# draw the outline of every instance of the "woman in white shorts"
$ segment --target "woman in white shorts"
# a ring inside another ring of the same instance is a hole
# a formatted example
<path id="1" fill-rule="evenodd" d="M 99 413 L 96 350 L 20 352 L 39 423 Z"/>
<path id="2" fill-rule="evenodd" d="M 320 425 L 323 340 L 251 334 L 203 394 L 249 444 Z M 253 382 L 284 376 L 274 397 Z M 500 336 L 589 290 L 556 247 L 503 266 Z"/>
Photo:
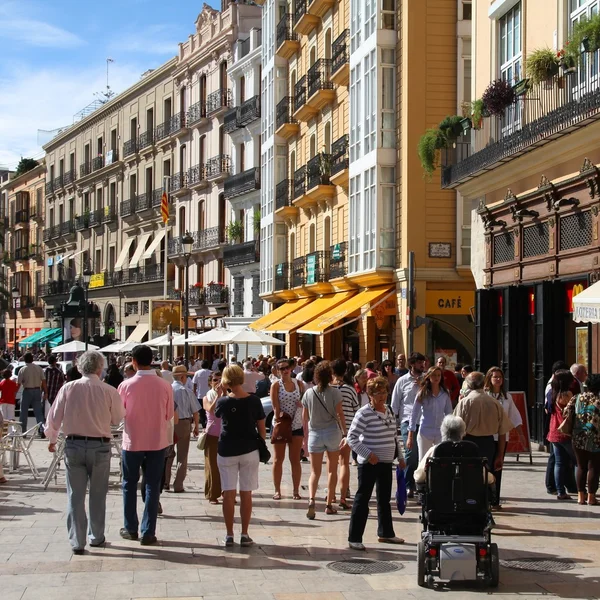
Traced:
<path id="1" fill-rule="evenodd" d="M 239 484 L 240 500 L 240 512 L 242 528 L 240 542 L 240 546 L 251 546 L 253 541 L 248 534 L 248 530 L 252 509 L 252 491 L 258 489 L 258 472 L 259 464 L 258 435 L 266 439 L 265 414 L 260 400 L 255 394 L 249 394 L 243 390 L 244 373 L 241 367 L 234 365 L 223 369 L 221 384 L 216 390 L 221 397 L 217 401 L 214 415 L 222 420 L 222 425 L 219 439 L 217 460 L 223 493 L 223 512 L 226 528 L 225 546 L 230 547 L 234 544 L 233 531 L 236 492 Z M 226 390 L 230 391 L 225 395 Z"/>
<path id="2" fill-rule="evenodd" d="M 321 475 L 323 454 L 327 452 L 328 468 L 328 484 L 325 514 L 336 514 L 337 512 L 333 505 L 337 483 L 337 468 L 340 449 L 345 446 L 345 438 L 347 430 L 343 410 L 343 399 L 340 390 L 330 385 L 333 379 L 332 367 L 328 361 L 322 361 L 317 366 L 314 374 L 315 386 L 306 391 L 302 399 L 304 410 L 304 416 L 308 421 L 309 432 L 308 441 L 308 449 L 310 457 L 311 471 L 309 482 L 309 504 L 307 514 L 308 519 L 312 520 L 316 517 L 315 499 L 319 481 Z"/>

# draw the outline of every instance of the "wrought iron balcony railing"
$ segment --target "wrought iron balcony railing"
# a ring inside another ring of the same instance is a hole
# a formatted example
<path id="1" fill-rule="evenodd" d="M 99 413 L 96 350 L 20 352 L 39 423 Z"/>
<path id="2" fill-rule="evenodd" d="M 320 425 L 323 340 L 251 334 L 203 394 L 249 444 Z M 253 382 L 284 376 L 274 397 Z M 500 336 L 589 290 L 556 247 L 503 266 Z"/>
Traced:
<path id="1" fill-rule="evenodd" d="M 108 223 L 116 221 L 116 208 L 112 204 L 108 206 L 104 207 L 101 219 L 103 223 Z"/>
<path id="2" fill-rule="evenodd" d="M 205 165 L 201 164 L 197 164 L 189 169 L 187 175 L 187 186 L 191 187 L 200 183 L 206 180 L 206 170 Z"/>
<path id="3" fill-rule="evenodd" d="M 284 262 L 285 263 L 280 263 L 275 266 L 274 285 L 274 291 L 281 291 L 290 289 L 290 263 Z"/>
<path id="4" fill-rule="evenodd" d="M 212 305 L 225 304 L 229 303 L 229 288 L 223 284 L 219 283 L 209 283 L 205 288 L 205 301 L 206 305 Z"/>
<path id="5" fill-rule="evenodd" d="M 292 116 L 293 110 L 293 101 L 292 97 L 288 96 L 282 99 L 276 106 L 276 128 L 278 129 L 282 126 L 286 124 L 297 123 L 296 119 Z"/>
<path id="6" fill-rule="evenodd" d="M 57 295 L 68 294 L 70 290 L 77 282 L 73 279 L 65 280 L 61 279 L 59 280 L 51 280 L 44 284 L 38 285 L 38 296 L 43 297 Z"/>
<path id="7" fill-rule="evenodd" d="M 232 93 L 230 89 L 220 89 L 208 95 L 206 103 L 206 114 L 208 115 L 221 109 L 230 107 L 232 103 Z"/>
<path id="8" fill-rule="evenodd" d="M 43 240 L 44 242 L 48 242 L 51 238 L 51 227 L 48 227 L 44 229 L 43 236 Z"/>
<path id="9" fill-rule="evenodd" d="M 54 239 L 61 237 L 62 232 L 62 228 L 60 224 L 56 225 L 51 228 L 51 238 Z"/>
<path id="10" fill-rule="evenodd" d="M 308 161 L 306 166 L 307 170 L 307 191 L 319 185 L 325 185 L 329 184 L 329 178 L 331 171 L 331 154 L 320 153 Z"/>
<path id="11" fill-rule="evenodd" d="M 142 150 L 149 147 L 153 145 L 154 141 L 154 130 L 148 130 L 140 135 L 138 138 L 137 145 L 138 150 Z"/>
<path id="12" fill-rule="evenodd" d="M 349 54 L 348 50 L 349 46 L 349 30 L 345 29 L 332 44 L 332 57 L 331 74 L 335 73 L 346 64 L 349 64 Z"/>
<path id="13" fill-rule="evenodd" d="M 279 22 L 276 27 L 276 48 L 280 48 L 285 41 L 298 41 L 298 34 L 293 31 L 293 22 L 292 24 L 293 17 L 291 13 L 285 13 Z"/>
<path id="14" fill-rule="evenodd" d="M 148 265 L 131 269 L 124 269 L 120 271 L 104 272 L 104 287 L 156 282 L 164 280 L 164 273 L 163 264 L 158 264 Z"/>
<path id="15" fill-rule="evenodd" d="M 155 143 L 165 139 L 181 130 L 184 126 L 185 122 L 185 115 L 182 111 L 174 115 L 161 124 L 156 127 L 154 131 L 154 137 Z"/>
<path id="16" fill-rule="evenodd" d="M 148 192 L 144 192 L 136 196 L 135 203 L 135 211 L 138 212 L 152 208 L 152 192 L 150 191 Z"/>
<path id="17" fill-rule="evenodd" d="M 123 156 L 126 157 L 130 156 L 136 153 L 138 149 L 137 148 L 137 141 L 136 139 L 132 139 L 125 142 L 123 148 Z"/>
<path id="18" fill-rule="evenodd" d="M 94 227 L 101 226 L 102 222 L 102 218 L 104 213 L 104 208 L 99 208 L 89 213 L 89 226 Z"/>
<path id="19" fill-rule="evenodd" d="M 325 282 L 329 280 L 329 251 L 316 251 L 305 256 L 305 284 L 308 285 Z"/>
<path id="20" fill-rule="evenodd" d="M 160 188 L 154 189 L 152 192 L 152 200 L 151 204 L 153 208 L 158 208 L 161 206 L 163 191 L 164 193 L 164 188 Z"/>
<path id="21" fill-rule="evenodd" d="M 306 193 L 307 169 L 306 164 L 299 169 L 295 171 L 294 176 L 294 190 L 293 199 L 295 200 L 302 196 Z"/>
<path id="22" fill-rule="evenodd" d="M 275 206 L 276 210 L 292 205 L 292 195 L 291 193 L 294 186 L 294 181 L 290 179 L 285 179 L 276 185 L 275 202 Z"/>
<path id="23" fill-rule="evenodd" d="M 308 0 L 296 0 L 295 4 L 294 23 L 294 27 L 298 23 L 303 16 L 307 14 L 307 10 Z"/>
<path id="24" fill-rule="evenodd" d="M 223 123 L 224 129 L 226 133 L 231 133 L 239 128 L 238 123 L 238 108 L 232 108 L 226 112 L 223 118 Z"/>
<path id="25" fill-rule="evenodd" d="M 305 285 L 305 276 L 306 256 L 302 256 L 294 259 L 292 263 L 292 274 L 291 279 L 292 287 L 297 287 Z"/>
<path id="26" fill-rule="evenodd" d="M 225 231 L 225 227 L 217 226 L 200 231 L 196 231 L 190 234 L 194 240 L 192 250 L 203 250 L 216 247 L 227 242 L 227 238 Z M 182 236 L 169 239 L 168 254 L 174 256 L 183 254 Z"/>
<path id="27" fill-rule="evenodd" d="M 294 110 L 296 111 L 300 108 L 306 104 L 307 96 L 307 76 L 305 75 L 295 84 L 294 91 Z"/>
<path id="28" fill-rule="evenodd" d="M 260 96 L 256 95 L 242 103 L 240 107 L 238 107 L 238 126 L 243 127 L 260 118 L 261 112 Z"/>
<path id="29" fill-rule="evenodd" d="M 225 267 L 230 267 L 244 265 L 259 262 L 259 240 L 251 240 L 253 241 L 244 242 L 239 244 L 224 246 L 223 251 L 223 263 Z"/>
<path id="30" fill-rule="evenodd" d="M 68 186 L 73 184 L 75 182 L 76 178 L 76 173 L 75 169 L 66 172 L 63 176 L 63 182 L 64 186 Z"/>
<path id="31" fill-rule="evenodd" d="M 170 192 L 174 193 L 187 187 L 187 172 L 179 172 L 172 175 L 170 182 Z"/>
<path id="32" fill-rule="evenodd" d="M 200 121 L 204 118 L 206 118 L 207 113 L 206 110 L 206 103 L 200 101 L 190 106 L 187 112 L 186 118 L 186 122 L 188 126 L 192 126 Z"/>
<path id="33" fill-rule="evenodd" d="M 230 171 L 230 159 L 229 155 L 222 154 L 209 159 L 206 164 L 206 174 L 207 178 L 223 176 L 229 175 Z"/>
<path id="34" fill-rule="evenodd" d="M 91 161 L 87 161 L 89 162 L 82 163 L 80 166 L 80 177 L 84 177 L 92 173 L 92 165 Z"/>
<path id="35" fill-rule="evenodd" d="M 260 167 L 254 167 L 243 172 L 231 176 L 226 179 L 224 183 L 224 194 L 226 199 L 230 199 L 247 193 L 251 191 L 260 189 Z"/>
<path id="36" fill-rule="evenodd" d="M 75 232 L 75 225 L 73 220 L 69 220 L 69 221 L 62 222 L 60 225 L 60 235 L 65 236 L 76 233 Z"/>
<path id="37" fill-rule="evenodd" d="M 45 196 L 52 195 L 54 192 L 53 182 L 49 182 L 45 184 Z"/>
<path id="38" fill-rule="evenodd" d="M 92 171 L 96 171 L 102 169 L 105 165 L 103 156 L 98 156 L 92 160 Z"/>
<path id="39" fill-rule="evenodd" d="M 74 217 L 76 231 L 81 231 L 88 228 L 89 226 L 89 217 L 90 217 L 89 213 L 79 216 Z"/>
<path id="40" fill-rule="evenodd" d="M 349 138 L 348 134 L 346 134 L 334 142 L 331 147 L 331 174 L 332 176 L 346 169 L 349 167 L 348 147 Z"/>
<path id="41" fill-rule="evenodd" d="M 54 184 L 54 189 L 59 189 L 63 187 L 63 177 L 64 176 L 60 175 L 59 176 L 55 178 L 53 182 Z"/>
<path id="42" fill-rule="evenodd" d="M 325 89 L 333 89 L 333 84 L 330 79 L 332 60 L 320 58 L 310 68 L 307 75 L 308 98 L 310 98 L 319 91 Z"/>
<path id="43" fill-rule="evenodd" d="M 120 202 L 120 213 L 121 217 L 126 217 L 131 216 L 134 212 L 135 201 L 131 199 Z"/>

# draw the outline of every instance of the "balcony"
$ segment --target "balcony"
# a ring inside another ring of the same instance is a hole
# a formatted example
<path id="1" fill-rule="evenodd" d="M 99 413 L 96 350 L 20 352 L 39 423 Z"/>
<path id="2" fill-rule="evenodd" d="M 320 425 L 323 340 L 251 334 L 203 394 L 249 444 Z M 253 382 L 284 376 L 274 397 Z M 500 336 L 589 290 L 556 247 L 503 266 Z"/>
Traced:
<path id="1" fill-rule="evenodd" d="M 206 115 L 215 118 L 224 113 L 232 104 L 232 94 L 230 89 L 220 89 L 208 95 L 206 103 Z"/>
<path id="2" fill-rule="evenodd" d="M 29 224 L 30 215 L 28 207 L 24 209 L 16 211 L 15 216 L 15 224 Z"/>
<path id="3" fill-rule="evenodd" d="M 331 246 L 329 252 L 329 279 L 335 279 L 345 277 L 347 274 L 347 242 L 341 242 Z"/>
<path id="4" fill-rule="evenodd" d="M 175 196 L 178 197 L 185 195 L 188 191 L 187 187 L 188 183 L 188 172 L 179 172 L 172 175 L 170 181 L 170 193 Z"/>
<path id="5" fill-rule="evenodd" d="M 305 75 L 295 84 L 294 91 L 294 118 L 300 121 L 306 121 L 316 115 L 317 111 L 306 104 L 307 98 L 307 76 Z"/>
<path id="6" fill-rule="evenodd" d="M 188 169 L 187 180 L 187 187 L 193 190 L 200 189 L 208 186 L 208 183 L 206 173 L 206 168 L 204 164 L 198 164 Z"/>
<path id="7" fill-rule="evenodd" d="M 120 214 L 122 218 L 131 216 L 136 213 L 134 209 L 135 201 L 130 199 L 131 200 L 126 200 L 121 202 L 120 207 Z"/>
<path id="8" fill-rule="evenodd" d="M 136 154 L 138 150 L 137 147 L 137 139 L 132 139 L 125 142 L 123 148 L 123 157 L 126 158 Z"/>
<path id="9" fill-rule="evenodd" d="M 104 208 L 100 208 L 93 211 L 89 213 L 89 227 L 98 227 L 102 225 L 102 220 L 104 212 Z"/>
<path id="10" fill-rule="evenodd" d="M 80 178 L 86 177 L 92 173 L 92 165 L 91 161 L 87 161 L 89 162 L 82 163 L 80 166 Z"/>
<path id="11" fill-rule="evenodd" d="M 311 200 L 320 200 L 333 198 L 335 191 L 335 187 L 330 183 L 331 165 L 332 163 L 330 154 L 323 153 L 319 153 L 306 164 L 307 172 L 306 195 Z"/>
<path id="12" fill-rule="evenodd" d="M 294 201 L 303 196 L 306 192 L 307 167 L 306 165 L 295 171 L 294 176 L 293 183 L 294 181 L 293 190 L 293 199 Z"/>
<path id="13" fill-rule="evenodd" d="M 337 85 L 348 86 L 349 82 L 349 30 L 347 29 L 332 43 L 332 52 L 331 81 Z"/>
<path id="14" fill-rule="evenodd" d="M 292 114 L 293 98 L 288 96 L 282 99 L 276 106 L 276 134 L 284 138 L 288 139 L 298 134 L 300 129 L 299 124 Z"/>
<path id="15" fill-rule="evenodd" d="M 306 257 L 302 256 L 294 259 L 292 263 L 291 284 L 292 288 L 304 286 L 305 282 L 305 277 Z"/>
<path id="16" fill-rule="evenodd" d="M 145 132 L 138 137 L 137 143 L 137 147 L 138 151 L 140 151 L 151 148 L 154 143 L 154 129 Z"/>
<path id="17" fill-rule="evenodd" d="M 349 175 L 349 167 L 348 144 L 349 139 L 348 134 L 346 134 L 334 142 L 331 147 L 331 167 L 330 182 L 335 185 L 347 187 Z"/>
<path id="18" fill-rule="evenodd" d="M 307 75 L 307 99 L 306 104 L 315 111 L 319 111 L 332 102 L 335 98 L 335 92 L 333 88 L 333 83 L 330 78 L 332 62 L 332 59 L 318 59 L 310 68 Z"/>
<path id="19" fill-rule="evenodd" d="M 254 167 L 243 172 L 231 176 L 226 179 L 224 183 L 224 194 L 226 199 L 230 200 L 233 198 L 243 195 L 252 191 L 260 189 L 260 167 Z"/>
<path id="20" fill-rule="evenodd" d="M 63 187 L 63 177 L 64 176 L 60 175 L 59 176 L 55 178 L 53 182 L 54 184 L 54 189 L 57 190 Z"/>
<path id="21" fill-rule="evenodd" d="M 238 129 L 237 108 L 232 108 L 226 112 L 223 119 L 224 129 L 225 133 L 231 133 Z"/>
<path id="22" fill-rule="evenodd" d="M 220 305 L 229 303 L 229 291 L 228 287 L 223 284 L 219 283 L 210 283 L 204 288 L 205 296 L 205 305 Z"/>
<path id="23" fill-rule="evenodd" d="M 136 213 L 152 209 L 152 193 L 150 190 L 149 192 L 145 192 L 137 195 L 135 199 L 135 211 Z"/>
<path id="24" fill-rule="evenodd" d="M 284 15 L 277 25 L 276 30 L 276 54 L 284 59 L 288 60 L 297 53 L 300 47 L 299 36 L 293 29 L 293 15 L 290 13 L 285 13 Z"/>
<path id="25" fill-rule="evenodd" d="M 480 129 L 472 131 L 472 144 L 462 144 L 455 150 L 448 152 L 442 171 L 442 187 L 448 189 L 460 185 L 547 143 L 553 139 L 559 138 L 600 119 L 600 84 L 595 73 L 585 73 L 583 67 L 579 73 L 554 78 L 548 82 L 534 85 L 523 95 L 517 97 L 514 104 L 500 117 L 494 116 L 483 119 Z M 587 68 L 591 71 L 591 61 L 587 59 Z"/>
<path id="26" fill-rule="evenodd" d="M 300 34 L 307 35 L 317 26 L 320 20 L 317 16 L 308 12 L 308 4 L 309 0 L 296 0 L 295 5 L 296 9 L 294 15 L 294 31 Z"/>
<path id="27" fill-rule="evenodd" d="M 228 268 L 256 263 L 260 261 L 259 254 L 259 240 L 252 240 L 250 241 L 233 245 L 225 246 L 223 249 L 223 265 Z"/>
<path id="28" fill-rule="evenodd" d="M 290 263 L 286 262 L 275 265 L 277 266 L 275 268 L 274 285 L 274 291 L 284 291 L 290 289 L 290 276 L 289 278 L 290 270 Z"/>
<path id="29" fill-rule="evenodd" d="M 75 234 L 75 227 L 74 220 L 68 220 L 70 221 L 65 221 L 60 224 L 59 232 L 61 237 L 67 237 L 71 236 Z"/>
<path id="30" fill-rule="evenodd" d="M 194 231 L 191 235 L 194 240 L 192 251 L 203 251 L 209 249 L 213 249 L 225 243 L 227 239 L 224 228 L 220 226 L 216 226 L 200 231 Z M 171 256 L 183 255 L 182 236 L 169 239 L 168 254 Z"/>
<path id="31" fill-rule="evenodd" d="M 305 256 L 305 274 L 304 285 L 310 286 L 308 285 L 324 284 L 328 283 L 329 277 L 329 251 L 316 251 Z"/>
<path id="32" fill-rule="evenodd" d="M 108 272 L 104 272 L 104 287 L 145 283 L 162 282 L 164 279 L 164 269 L 162 264 L 153 264 L 131 269 L 124 269 L 120 271 Z"/>
<path id="33" fill-rule="evenodd" d="M 61 237 L 61 225 L 56 225 L 51 228 L 51 237 L 54 241 Z"/>
<path id="34" fill-rule="evenodd" d="M 52 237 L 51 232 L 52 234 L 52 231 L 50 227 L 46 227 L 43 232 L 43 241 L 46 242 L 50 241 Z"/>
<path id="35" fill-rule="evenodd" d="M 217 182 L 222 181 L 230 175 L 230 156 L 222 154 L 209 159 L 206 164 L 206 176 L 207 180 Z"/>
<path id="36" fill-rule="evenodd" d="M 309 5 L 308 7 L 311 14 L 315 15 L 321 19 L 335 4 L 335 0 L 309 0 Z"/>
<path id="37" fill-rule="evenodd" d="M 14 258 L 14 260 L 19 261 L 28 260 L 30 256 L 30 252 L 28 247 L 26 246 L 26 247 L 15 248 Z"/>
<path id="38" fill-rule="evenodd" d="M 104 207 L 102 217 L 101 216 L 102 223 L 109 223 L 116 222 L 117 218 L 116 210 L 114 206 L 111 205 Z"/>
<path id="39" fill-rule="evenodd" d="M 289 218 L 294 219 L 298 216 L 299 209 L 293 205 L 292 198 L 292 191 L 294 187 L 294 181 L 290 179 L 286 179 L 276 185 L 275 198 L 275 210 L 282 218 L 287 219 Z"/>
<path id="40" fill-rule="evenodd" d="M 179 112 L 174 115 L 161 124 L 156 127 L 154 131 L 154 137 L 155 143 L 160 145 L 161 142 L 169 140 L 169 137 L 178 134 L 185 126 L 185 113 Z"/>
<path id="41" fill-rule="evenodd" d="M 90 216 L 89 212 L 81 216 L 74 216 L 75 227 L 76 231 L 83 231 L 89 227 L 89 222 Z"/>
<path id="42" fill-rule="evenodd" d="M 45 184 L 45 195 L 48 196 L 53 195 L 54 191 L 53 182 L 49 182 Z"/>
<path id="43" fill-rule="evenodd" d="M 67 171 L 63 176 L 63 183 L 64 187 L 68 187 L 72 186 L 75 182 L 76 178 L 76 173 L 75 169 L 74 169 Z"/>
<path id="44" fill-rule="evenodd" d="M 160 208 L 161 206 L 162 200 L 162 196 L 164 192 L 164 188 L 160 188 L 154 189 L 151 194 L 152 194 L 152 198 L 151 203 L 152 208 Z"/>
<path id="45" fill-rule="evenodd" d="M 201 124 L 207 117 L 206 106 L 204 102 L 201 101 L 194 104 L 188 109 L 186 117 L 186 122 L 188 127 L 189 127 Z"/>
<path id="46" fill-rule="evenodd" d="M 92 167 L 92 171 L 97 171 L 101 169 L 105 166 L 104 158 L 103 156 L 99 156 L 95 158 L 94 158 L 91 163 Z"/>
<path id="47" fill-rule="evenodd" d="M 38 296 L 43 297 L 58 295 L 64 295 L 68 294 L 71 288 L 76 284 L 75 280 L 51 280 L 46 283 L 39 286 L 38 289 Z"/>
<path id="48" fill-rule="evenodd" d="M 245 127 L 251 123 L 260 119 L 261 113 L 260 95 L 256 95 L 242 103 L 238 110 L 238 121 L 239 127 Z"/>

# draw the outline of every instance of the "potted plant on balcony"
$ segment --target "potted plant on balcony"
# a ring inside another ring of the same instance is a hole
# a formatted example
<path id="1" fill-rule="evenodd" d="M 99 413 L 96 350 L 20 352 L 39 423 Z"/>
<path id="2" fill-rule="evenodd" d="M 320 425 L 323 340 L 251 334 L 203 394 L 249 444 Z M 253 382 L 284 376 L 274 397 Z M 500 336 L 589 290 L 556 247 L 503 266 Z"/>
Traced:
<path id="1" fill-rule="evenodd" d="M 510 83 L 502 79 L 497 79 L 489 84 L 482 96 L 482 100 L 485 108 L 490 115 L 503 116 L 505 111 L 515 101 L 515 93 L 513 88 Z"/>
<path id="2" fill-rule="evenodd" d="M 447 116 L 439 123 L 438 130 L 445 140 L 444 146 L 447 147 L 453 143 L 465 130 L 463 123 L 463 117 L 456 115 L 451 116 Z"/>
<path id="3" fill-rule="evenodd" d="M 567 41 L 564 48 L 560 49 L 557 53 L 557 58 L 560 66 L 562 69 L 564 75 L 575 73 L 577 72 L 577 65 L 578 61 L 577 56 L 574 56 L 570 49 L 571 43 Z"/>
<path id="4" fill-rule="evenodd" d="M 470 106 L 471 114 L 471 119 L 473 128 L 477 130 L 481 128 L 484 115 L 484 104 L 481 99 L 477 99 L 472 101 Z"/>
<path id="5" fill-rule="evenodd" d="M 254 232 L 258 234 L 260 232 L 261 220 L 261 214 L 260 209 L 255 209 L 253 215 L 253 222 Z"/>
<path id="6" fill-rule="evenodd" d="M 430 128 L 421 137 L 419 141 L 417 150 L 422 167 L 424 171 L 424 175 L 426 179 L 430 179 L 438 165 L 439 159 L 439 152 L 444 146 L 445 142 L 443 136 L 438 128 Z"/>
<path id="7" fill-rule="evenodd" d="M 332 159 L 331 155 L 323 151 L 319 155 L 319 166 L 321 177 L 321 183 L 325 185 L 330 183 L 329 179 L 331 174 L 332 163 Z"/>
<path id="8" fill-rule="evenodd" d="M 526 69 L 527 77 L 535 84 L 544 83 L 547 87 L 552 86 L 552 79 L 558 74 L 560 66 L 558 57 L 554 51 L 548 48 L 537 49 L 527 56 L 526 63 Z"/>
<path id="9" fill-rule="evenodd" d="M 592 53 L 600 49 L 600 13 L 588 18 L 583 16 L 574 26 L 567 53 L 575 58 L 579 62 L 581 62 L 581 52 L 588 52 Z"/>
<path id="10" fill-rule="evenodd" d="M 226 227 L 226 231 L 229 241 L 233 244 L 242 242 L 244 232 L 243 229 L 243 224 L 239 221 L 231 221 Z"/>

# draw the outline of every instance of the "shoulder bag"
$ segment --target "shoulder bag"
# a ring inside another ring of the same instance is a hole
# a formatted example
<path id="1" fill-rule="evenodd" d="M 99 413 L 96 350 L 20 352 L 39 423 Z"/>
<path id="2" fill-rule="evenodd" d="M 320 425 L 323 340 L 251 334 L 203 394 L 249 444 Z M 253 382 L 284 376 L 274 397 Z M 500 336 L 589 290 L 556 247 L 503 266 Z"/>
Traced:
<path id="1" fill-rule="evenodd" d="M 274 424 L 271 436 L 271 444 L 281 444 L 290 443 L 292 440 L 292 418 L 289 414 L 284 412 L 278 420 L 273 422 Z"/>
<path id="2" fill-rule="evenodd" d="M 204 450 L 205 448 L 207 435 L 206 431 L 202 431 L 198 436 L 197 447 L 200 450 Z"/>
<path id="3" fill-rule="evenodd" d="M 575 417 L 575 407 L 576 397 L 573 397 L 569 402 L 562 412 L 563 420 L 557 429 L 559 433 L 568 436 L 572 436 L 573 431 L 574 427 Z"/>
<path id="4" fill-rule="evenodd" d="M 271 454 L 268 448 L 265 440 L 257 433 L 257 442 L 259 454 L 259 462 L 266 464 L 271 460 Z"/>
<path id="5" fill-rule="evenodd" d="M 325 410 L 335 421 L 343 436 L 345 435 L 337 413 L 332 415 L 323 399 L 321 397 L 316 390 L 316 388 L 311 388 L 311 390 L 318 399 L 321 404 Z"/>

